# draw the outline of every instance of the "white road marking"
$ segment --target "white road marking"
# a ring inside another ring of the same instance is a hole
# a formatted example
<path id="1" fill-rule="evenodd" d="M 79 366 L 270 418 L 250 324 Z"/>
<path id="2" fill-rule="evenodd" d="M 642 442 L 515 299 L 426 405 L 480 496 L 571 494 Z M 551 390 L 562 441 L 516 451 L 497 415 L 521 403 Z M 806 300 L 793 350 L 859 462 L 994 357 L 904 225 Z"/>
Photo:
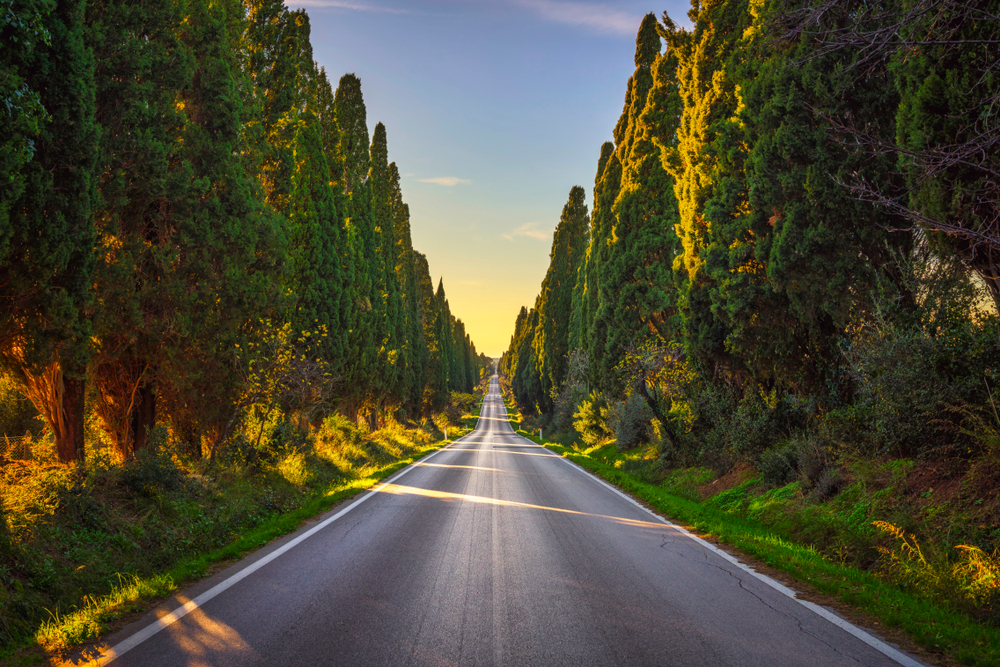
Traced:
<path id="1" fill-rule="evenodd" d="M 457 443 L 467 436 L 462 436 L 426 457 L 414 462 L 370 490 L 348 506 L 301 535 L 285 544 L 166 615 L 123 640 L 107 651 L 91 664 L 101 666 L 106 665 L 155 635 L 277 558 L 336 521 L 374 496 L 384 487 L 394 482 L 423 463 Z"/>

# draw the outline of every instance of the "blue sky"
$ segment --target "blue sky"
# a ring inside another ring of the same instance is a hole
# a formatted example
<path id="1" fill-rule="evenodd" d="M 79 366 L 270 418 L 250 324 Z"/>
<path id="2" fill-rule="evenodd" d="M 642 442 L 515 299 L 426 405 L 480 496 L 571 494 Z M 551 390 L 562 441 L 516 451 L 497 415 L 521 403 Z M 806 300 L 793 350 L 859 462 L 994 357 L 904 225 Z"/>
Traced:
<path id="1" fill-rule="evenodd" d="M 553 232 L 572 185 L 582 185 L 591 194 L 600 144 L 609 139 L 623 107 L 626 83 L 634 68 L 635 34 L 644 13 L 668 11 L 677 24 L 685 26 L 689 2 L 672 0 L 656 7 L 642 2 L 564 2 L 557 0 L 429 0 L 425 2 L 329 0 L 288 0 L 288 7 L 306 7 L 311 21 L 314 56 L 335 86 L 341 75 L 352 71 L 361 79 L 370 131 L 379 120 L 387 127 L 389 155 L 401 171 L 404 200 L 410 205 L 413 244 L 427 256 L 435 283 L 442 275 L 453 314 L 463 320 L 478 350 L 495 357 L 507 348 L 519 307 L 532 305 L 547 267 Z"/>

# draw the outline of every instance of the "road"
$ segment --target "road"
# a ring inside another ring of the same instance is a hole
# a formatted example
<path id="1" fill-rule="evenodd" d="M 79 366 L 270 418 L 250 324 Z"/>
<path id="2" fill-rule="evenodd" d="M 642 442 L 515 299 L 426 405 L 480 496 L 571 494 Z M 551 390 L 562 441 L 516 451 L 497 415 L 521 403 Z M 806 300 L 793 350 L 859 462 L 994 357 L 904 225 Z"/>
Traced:
<path id="1" fill-rule="evenodd" d="M 387 484 L 363 495 L 209 579 L 109 639 L 112 650 L 97 661 L 117 667 L 197 666 L 432 665 L 517 665 L 824 666 L 920 664 L 814 605 L 797 601 L 785 587 L 757 575 L 731 557 L 663 521 L 572 464 L 512 432 L 493 379 L 476 431 L 392 477 Z"/>

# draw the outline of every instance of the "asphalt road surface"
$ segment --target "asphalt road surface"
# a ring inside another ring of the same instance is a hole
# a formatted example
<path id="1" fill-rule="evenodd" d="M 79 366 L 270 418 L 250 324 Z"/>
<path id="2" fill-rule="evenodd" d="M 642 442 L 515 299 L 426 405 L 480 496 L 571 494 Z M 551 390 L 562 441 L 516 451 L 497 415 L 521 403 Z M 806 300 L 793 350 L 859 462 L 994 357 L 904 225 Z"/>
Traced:
<path id="1" fill-rule="evenodd" d="M 516 435 L 510 428 L 494 379 L 476 431 L 392 477 L 386 485 L 364 494 L 191 589 L 109 639 L 105 653 L 95 661 L 120 667 L 197 666 L 434 665 L 534 665 L 806 666 L 913 665 L 921 664 L 817 606 L 795 600 L 792 592 L 657 517 L 571 463 Z"/>

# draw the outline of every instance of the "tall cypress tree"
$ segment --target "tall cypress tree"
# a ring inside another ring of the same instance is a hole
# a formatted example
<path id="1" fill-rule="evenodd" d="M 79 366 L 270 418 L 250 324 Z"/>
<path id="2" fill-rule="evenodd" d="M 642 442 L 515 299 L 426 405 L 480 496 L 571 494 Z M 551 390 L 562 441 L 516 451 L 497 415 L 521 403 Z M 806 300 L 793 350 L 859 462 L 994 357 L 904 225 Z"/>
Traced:
<path id="1" fill-rule="evenodd" d="M 739 101 L 735 82 L 729 67 L 731 53 L 742 36 L 750 16 L 746 1 L 713 0 L 701 4 L 689 13 L 694 23 L 693 32 L 676 31 L 670 23 L 666 32 L 668 47 L 679 59 L 676 75 L 682 107 L 677 134 L 677 145 L 662 151 L 664 169 L 673 177 L 679 212 L 678 232 L 684 252 L 677 266 L 685 270 L 685 291 L 682 296 L 688 352 L 709 363 L 729 368 L 733 362 L 725 351 L 726 327 L 713 310 L 713 275 L 728 269 L 727 249 L 720 242 L 714 245 L 711 236 L 713 225 L 721 225 L 747 212 L 745 180 L 740 172 L 745 150 L 740 138 L 742 129 L 736 117 Z M 709 259 L 713 262 L 711 271 L 704 270 Z M 718 197 L 713 204 L 707 203 L 714 197 Z"/>
<path id="2" fill-rule="evenodd" d="M 379 351 L 379 365 L 381 376 L 380 397 L 378 401 L 380 412 L 386 401 L 396 405 L 401 403 L 406 393 L 407 362 L 403 348 L 404 326 L 403 319 L 404 315 L 399 282 L 396 272 L 398 246 L 396 237 L 395 208 L 399 205 L 396 200 L 399 192 L 398 173 L 389 165 L 385 126 L 379 122 L 375 129 L 370 150 L 371 162 L 369 177 L 372 193 L 372 214 L 376 244 L 377 278 L 377 291 L 381 316 L 378 322 L 377 336 L 381 343 Z"/>
<path id="3" fill-rule="evenodd" d="M 577 269 L 585 253 L 589 238 L 589 218 L 585 201 L 586 193 L 582 187 L 574 186 L 570 191 L 569 196 L 554 234 L 549 267 L 542 283 L 539 304 L 539 329 L 535 337 L 534 345 L 542 391 L 542 399 L 546 412 L 551 410 L 550 394 L 561 386 L 565 376 L 569 345 L 571 312 Z"/>
<path id="4" fill-rule="evenodd" d="M 677 61 L 673 54 L 659 56 L 660 42 L 655 18 L 648 14 L 638 34 L 634 93 L 645 97 L 634 97 L 628 127 L 621 189 L 614 206 L 615 225 L 606 260 L 602 267 L 601 283 L 604 295 L 598 317 L 606 321 L 607 337 L 601 363 L 596 370 L 606 385 L 613 382 L 612 370 L 622 360 L 629 345 L 651 339 L 660 341 L 673 339 L 678 328 L 676 298 L 672 267 L 680 246 L 674 231 L 677 221 L 677 205 L 673 193 L 673 181 L 664 170 L 653 138 L 659 135 L 671 137 L 675 134 L 679 102 L 673 76 Z"/>
<path id="5" fill-rule="evenodd" d="M 443 286 L 443 280 L 439 280 L 437 291 L 431 293 L 425 312 L 430 314 L 428 345 L 429 358 L 428 365 L 428 382 L 425 393 L 427 410 L 431 412 L 440 410 L 447 402 L 451 385 L 451 319 Z M 429 285 L 429 274 L 424 289 Z"/>
<path id="6" fill-rule="evenodd" d="M 516 364 L 513 370 L 513 380 L 511 384 L 515 398 L 521 408 L 529 414 L 539 413 L 542 396 L 541 382 L 537 370 L 537 360 L 534 349 L 534 341 L 538 323 L 537 298 L 536 306 L 528 311 L 521 334 L 516 342 Z"/>
<path id="7" fill-rule="evenodd" d="M 0 190 L 0 339 L 0 360 L 19 374 L 29 388 L 29 396 L 52 428 L 60 461 L 83 460 L 84 393 L 91 333 L 87 310 L 92 300 L 91 281 L 95 263 L 92 208 L 95 193 L 93 175 L 98 135 L 94 120 L 94 75 L 92 55 L 84 42 L 84 4 L 76 0 L 57 0 L 47 12 L 29 7 L 27 14 L 17 17 L 21 32 L 35 33 L 34 43 L 5 42 L 4 50 L 8 76 L 0 86 L 14 84 L 25 116 L 15 119 L 8 139 L 0 147 L 0 167 L 7 159 L 7 191 Z M 8 23 L 3 36 L 11 37 Z M 18 58 L 16 70 L 9 59 Z"/>
<path id="8" fill-rule="evenodd" d="M 586 291 L 584 295 L 584 309 L 581 319 L 581 329 L 587 333 L 580 338 L 586 341 L 585 348 L 589 357 L 594 381 L 602 379 L 607 337 L 607 319 L 598 317 L 605 294 L 601 282 L 608 257 L 615 223 L 614 204 L 620 191 L 622 167 L 616 152 L 611 152 L 603 163 L 603 170 L 599 170 L 594 190 L 594 208 L 591 241 L 587 266 Z M 602 148 L 602 162 L 610 144 Z"/>
<path id="9" fill-rule="evenodd" d="M 826 398 L 837 393 L 841 370 L 839 343 L 857 306 L 870 307 L 876 290 L 900 282 L 894 255 L 912 241 L 908 234 L 888 234 L 885 229 L 904 226 L 901 221 L 852 198 L 835 180 L 848 180 L 853 174 L 884 183 L 893 166 L 889 155 L 873 159 L 851 154 L 833 140 L 833 127 L 815 116 L 846 117 L 857 114 L 868 119 L 869 131 L 892 135 L 891 116 L 885 112 L 896 105 L 896 95 L 886 74 L 874 75 L 865 87 L 845 86 L 845 70 L 850 70 L 851 54 L 841 51 L 818 57 L 816 41 L 805 37 L 794 43 L 777 43 L 767 34 L 753 29 L 739 48 L 762 57 L 740 59 L 731 70 L 741 87 L 740 135 L 729 137 L 729 143 L 750 145 L 745 165 L 731 171 L 745 180 L 747 214 L 725 218 L 716 214 L 711 253 L 728 260 L 712 273 L 719 287 L 715 310 L 728 328 L 727 349 L 761 383 L 776 384 Z M 720 208 L 727 203 L 716 194 L 705 205 Z M 761 27 L 775 18 L 766 13 L 756 20 Z M 912 303 L 904 288 L 898 296 Z"/>
<path id="10" fill-rule="evenodd" d="M 329 170 L 316 117 L 308 111 L 300 115 L 293 144 L 295 168 L 293 176 L 289 216 L 291 241 L 295 254 L 292 286 L 297 300 L 294 324 L 297 331 L 310 331 L 322 326 L 326 333 L 321 342 L 316 341 L 315 353 L 321 354 L 335 372 L 339 372 L 346 362 L 347 342 L 344 333 L 350 324 L 344 320 L 344 281 L 338 252 L 346 245 L 341 221 L 335 202 L 334 192 L 328 177 Z"/>
<path id="11" fill-rule="evenodd" d="M 370 378 L 378 378 L 378 359 L 382 341 L 377 339 L 379 320 L 382 316 L 381 295 L 377 292 L 380 276 L 376 238 L 372 210 L 372 193 L 368 175 L 370 167 L 369 138 L 366 122 L 366 110 L 362 96 L 360 80 L 354 74 L 345 74 L 340 80 L 335 95 L 335 114 L 339 136 L 335 159 L 342 170 L 337 183 L 347 197 L 346 213 L 350 255 L 353 261 L 353 298 L 355 305 L 351 329 L 350 360 L 345 372 L 345 407 L 350 417 L 355 420 L 371 398 Z"/>
<path id="12" fill-rule="evenodd" d="M 404 369 L 401 375 L 401 383 L 404 388 L 404 395 L 409 408 L 419 412 L 427 370 L 427 352 L 421 321 L 421 302 L 418 291 L 415 258 L 411 239 L 409 206 L 402 201 L 399 173 L 395 163 L 390 163 L 391 203 L 396 245 L 395 254 L 396 259 L 395 272 L 400 291 L 401 309 L 401 351 L 404 358 Z"/>
<path id="13" fill-rule="evenodd" d="M 526 307 L 522 306 L 515 321 L 515 327 L 507 351 L 501 355 L 501 359 L 498 365 L 498 373 L 506 378 L 509 382 L 513 381 L 517 365 L 517 355 L 519 347 L 519 343 L 528 319 L 528 312 Z"/>
<path id="14" fill-rule="evenodd" d="M 92 40 L 96 66 L 96 118 L 102 127 L 99 160 L 101 201 L 94 218 L 100 237 L 98 254 L 104 260 L 98 267 L 95 281 L 102 307 L 96 314 L 97 339 L 95 384 L 98 390 L 97 412 L 120 457 L 129 457 L 144 444 L 147 431 L 155 423 L 156 405 L 155 377 L 164 345 L 176 339 L 176 300 L 184 295 L 171 277 L 180 258 L 178 236 L 180 220 L 174 217 L 174 202 L 185 197 L 191 182 L 190 165 L 178 156 L 186 118 L 182 106 L 177 104 L 177 94 L 191 85 L 193 71 L 190 53 L 179 40 L 176 28 L 182 23 L 177 4 L 164 0 L 139 5 L 110 0 L 87 5 L 88 37 Z"/>
<path id="15" fill-rule="evenodd" d="M 605 142 L 601 148 L 593 192 L 594 208 L 590 226 L 589 244 L 578 269 L 574 288 L 569 345 L 570 349 L 581 349 L 589 352 L 591 347 L 591 332 L 599 302 L 599 272 L 597 268 L 610 232 L 610 214 L 614 198 L 610 196 L 612 176 L 608 179 L 604 179 L 606 167 L 614 158 L 614 142 Z"/>
<path id="16" fill-rule="evenodd" d="M 170 202 L 177 232 L 170 242 L 176 246 L 173 266 L 162 271 L 170 287 L 175 339 L 162 347 L 162 356 L 157 363 L 157 388 L 164 412 L 169 415 L 176 431 L 186 436 L 193 454 L 201 454 L 201 434 L 217 437 L 228 420 L 241 383 L 230 359 L 235 345 L 244 342 L 240 336 L 280 302 L 280 257 L 284 252 L 281 221 L 259 200 L 260 190 L 243 169 L 242 97 L 237 92 L 239 73 L 228 33 L 230 24 L 223 5 L 199 0 L 189 1 L 179 34 L 193 61 L 191 82 L 178 93 L 185 114 L 181 140 L 173 152 L 184 167 Z"/>
<path id="17" fill-rule="evenodd" d="M 424 255 L 414 250 L 413 254 L 416 279 L 416 294 L 419 301 L 422 333 L 426 354 L 426 381 L 421 387 L 421 414 L 426 416 L 432 411 L 434 394 L 446 380 L 445 369 L 441 362 L 441 356 L 436 325 L 437 318 L 435 294 L 427 260 Z"/>

